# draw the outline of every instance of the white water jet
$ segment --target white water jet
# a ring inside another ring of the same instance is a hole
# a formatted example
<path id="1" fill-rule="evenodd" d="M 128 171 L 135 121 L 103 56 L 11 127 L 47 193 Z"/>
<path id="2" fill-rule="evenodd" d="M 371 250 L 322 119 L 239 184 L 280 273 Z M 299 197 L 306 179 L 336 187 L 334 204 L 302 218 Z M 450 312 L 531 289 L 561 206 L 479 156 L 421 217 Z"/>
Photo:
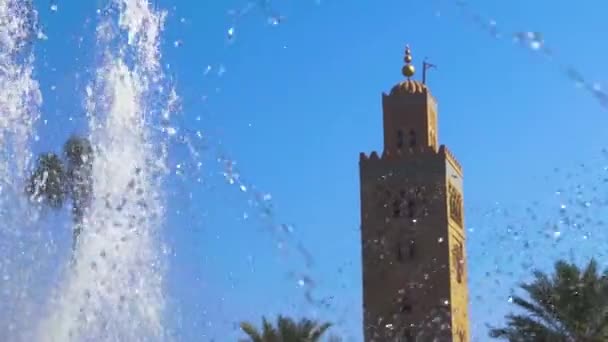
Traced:
<path id="1" fill-rule="evenodd" d="M 83 230 L 76 248 L 73 264 L 66 270 L 66 280 L 60 284 L 49 311 L 49 316 L 41 325 L 38 332 L 38 341 L 158 341 L 167 339 L 162 325 L 164 304 L 163 287 L 164 262 L 161 251 L 159 232 L 165 214 L 160 187 L 165 168 L 165 152 L 162 139 L 153 135 L 149 125 L 164 111 L 153 99 L 153 93 L 159 89 L 162 76 L 159 65 L 159 36 L 165 14 L 153 12 L 147 0 L 112 0 L 118 10 L 118 26 L 109 16 L 101 20 L 97 30 L 99 47 L 103 52 L 103 61 L 97 71 L 95 81 L 87 90 L 88 111 L 90 119 L 91 140 L 95 150 L 93 166 L 93 199 L 83 222 Z"/>
<path id="2" fill-rule="evenodd" d="M 0 0 L 0 149 L 0 194 L 8 187 L 13 187 L 18 180 L 22 177 L 31 155 L 29 144 L 33 134 L 33 127 L 39 115 L 39 107 L 41 103 L 41 95 L 38 83 L 33 77 L 33 64 L 34 58 L 30 48 L 35 35 L 37 15 L 30 0 Z"/>
<path id="3" fill-rule="evenodd" d="M 41 264 L 34 260 L 44 254 L 47 246 L 41 247 L 40 241 L 45 240 L 44 234 L 33 233 L 27 229 L 36 217 L 28 213 L 23 192 L 24 176 L 31 157 L 30 143 L 34 134 L 34 126 L 39 116 L 39 109 L 42 99 L 38 84 L 33 75 L 34 56 L 31 48 L 36 36 L 37 13 L 29 0 L 0 0 L 0 308 L 3 319 L 0 320 L 0 340 L 5 340 L 17 331 L 28 328 L 36 309 L 35 299 L 39 295 L 34 287 L 36 283 L 35 278 Z"/>

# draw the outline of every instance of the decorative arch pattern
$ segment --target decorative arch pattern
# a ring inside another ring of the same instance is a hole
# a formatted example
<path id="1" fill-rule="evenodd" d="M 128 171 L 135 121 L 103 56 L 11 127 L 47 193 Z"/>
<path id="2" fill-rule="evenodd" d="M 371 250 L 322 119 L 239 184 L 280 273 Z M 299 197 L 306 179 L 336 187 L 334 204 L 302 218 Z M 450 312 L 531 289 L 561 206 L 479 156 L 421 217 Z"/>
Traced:
<path id="1" fill-rule="evenodd" d="M 456 222 L 461 229 L 463 226 L 463 201 L 462 196 L 456 187 L 449 183 L 448 190 L 449 210 L 450 214 L 450 218 Z"/>

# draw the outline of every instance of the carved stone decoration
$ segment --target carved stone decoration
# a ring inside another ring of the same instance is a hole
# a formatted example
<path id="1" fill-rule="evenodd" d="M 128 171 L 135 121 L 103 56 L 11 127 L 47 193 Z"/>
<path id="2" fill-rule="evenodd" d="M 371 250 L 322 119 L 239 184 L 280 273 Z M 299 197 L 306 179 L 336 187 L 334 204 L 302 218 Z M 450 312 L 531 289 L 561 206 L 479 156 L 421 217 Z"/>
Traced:
<path id="1" fill-rule="evenodd" d="M 454 268 L 456 271 L 456 277 L 457 283 L 462 284 L 464 277 L 464 247 L 462 242 L 459 241 L 453 246 L 452 251 L 452 260 Z"/>
<path id="2" fill-rule="evenodd" d="M 429 114 L 429 122 L 428 126 L 429 130 L 429 136 L 430 140 L 429 142 L 430 146 L 434 147 L 435 149 L 437 141 L 436 136 L 437 127 L 436 120 L 436 116 L 437 116 L 435 111 L 431 111 Z"/>
<path id="3" fill-rule="evenodd" d="M 450 218 L 456 222 L 461 229 L 463 226 L 463 201 L 462 196 L 458 190 L 451 184 L 449 184 L 448 193 L 449 206 Z"/>
<path id="4" fill-rule="evenodd" d="M 464 330 L 460 329 L 459 328 L 457 334 L 458 338 L 458 342 L 466 342 L 466 334 Z"/>

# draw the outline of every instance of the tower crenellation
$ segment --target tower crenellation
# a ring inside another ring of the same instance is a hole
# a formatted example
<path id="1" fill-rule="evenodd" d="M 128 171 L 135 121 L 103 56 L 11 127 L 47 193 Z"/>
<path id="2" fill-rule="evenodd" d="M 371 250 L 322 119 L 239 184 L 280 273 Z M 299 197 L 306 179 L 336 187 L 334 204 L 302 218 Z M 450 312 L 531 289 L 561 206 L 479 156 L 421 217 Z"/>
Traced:
<path id="1" fill-rule="evenodd" d="M 461 176 L 462 174 L 462 167 L 460 163 L 453 153 L 449 149 L 446 145 L 442 145 L 441 144 L 439 152 L 444 154 L 449 161 L 456 167 L 460 174 Z"/>

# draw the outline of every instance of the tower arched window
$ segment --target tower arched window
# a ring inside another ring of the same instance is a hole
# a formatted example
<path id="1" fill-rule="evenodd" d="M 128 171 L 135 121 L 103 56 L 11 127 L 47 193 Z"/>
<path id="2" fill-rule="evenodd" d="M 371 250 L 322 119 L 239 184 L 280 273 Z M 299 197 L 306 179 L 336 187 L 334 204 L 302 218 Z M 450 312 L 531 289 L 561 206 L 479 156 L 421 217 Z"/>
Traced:
<path id="1" fill-rule="evenodd" d="M 409 135 L 409 147 L 411 148 L 415 147 L 417 143 L 416 136 L 416 132 L 414 130 L 410 130 Z"/>
<path id="2" fill-rule="evenodd" d="M 412 330 L 412 328 L 406 328 L 403 332 L 401 337 L 399 338 L 399 342 L 414 342 L 415 340 L 414 333 Z"/>
<path id="3" fill-rule="evenodd" d="M 409 244 L 408 255 L 410 259 L 414 259 L 416 255 L 416 247 L 415 242 L 412 238 L 409 242 Z"/>
<path id="4" fill-rule="evenodd" d="M 396 257 L 397 261 L 401 262 L 405 262 L 407 257 L 408 260 L 413 260 L 416 256 L 416 247 L 414 239 L 411 239 L 407 242 L 398 242 L 397 247 L 397 253 Z"/>
<path id="5" fill-rule="evenodd" d="M 415 217 L 416 205 L 414 200 L 408 200 L 407 205 L 408 218 L 412 219 Z"/>
<path id="6" fill-rule="evenodd" d="M 401 200 L 399 199 L 395 199 L 393 202 L 393 217 L 396 218 L 401 217 Z"/>
<path id="7" fill-rule="evenodd" d="M 413 309 L 413 306 L 411 302 L 408 297 L 404 297 L 401 302 L 401 306 L 400 311 L 402 314 L 408 314 L 412 313 Z"/>
<path id="8" fill-rule="evenodd" d="M 403 147 L 404 143 L 404 135 L 402 130 L 398 130 L 397 133 L 397 148 L 400 149 Z"/>

